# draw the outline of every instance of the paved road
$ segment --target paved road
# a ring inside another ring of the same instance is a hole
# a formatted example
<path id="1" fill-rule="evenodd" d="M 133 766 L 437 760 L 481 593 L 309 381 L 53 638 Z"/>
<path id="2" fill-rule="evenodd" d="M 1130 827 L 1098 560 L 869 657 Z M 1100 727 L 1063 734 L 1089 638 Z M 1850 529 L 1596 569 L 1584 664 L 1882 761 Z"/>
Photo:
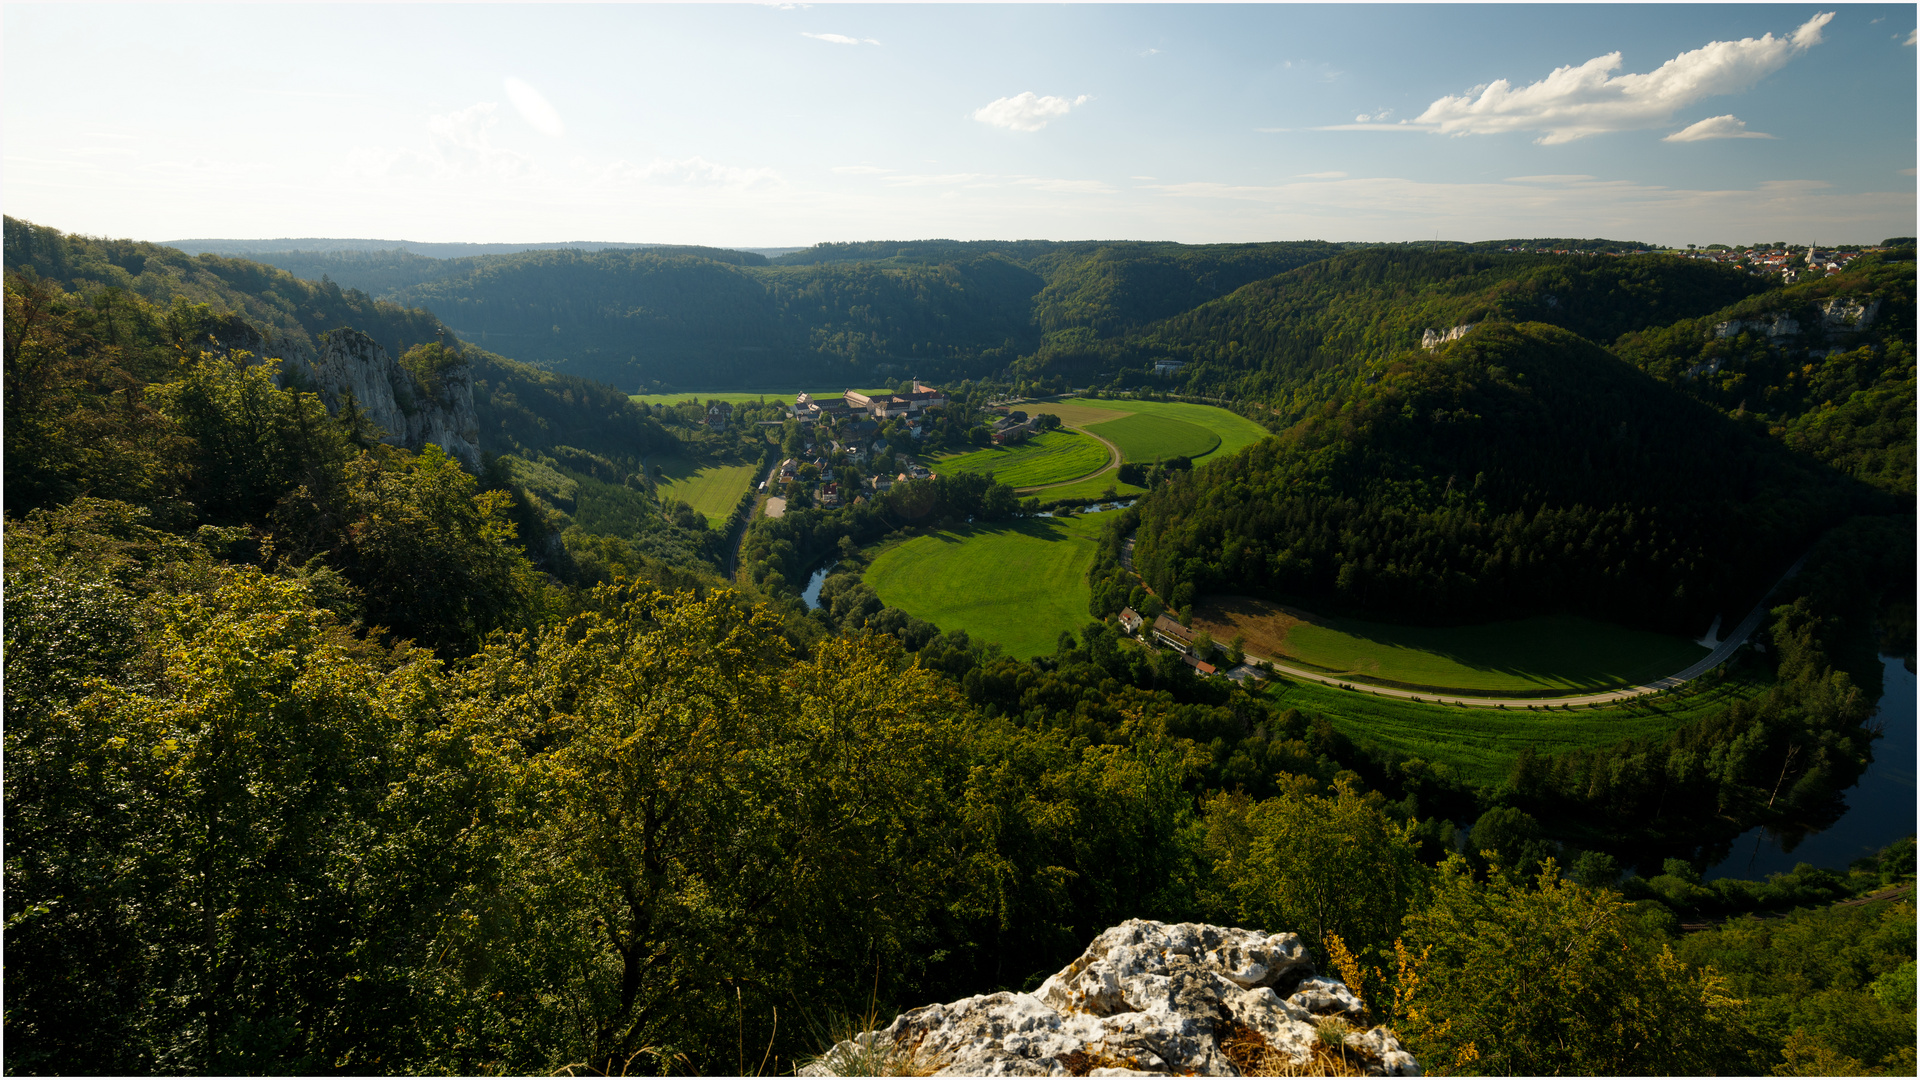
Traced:
<path id="1" fill-rule="evenodd" d="M 1248 662 L 1268 662 L 1281 675 L 1337 687 L 1352 687 L 1356 692 L 1443 704 L 1477 707 L 1571 707 L 1606 704 L 1656 693 L 1682 685 L 1714 669 L 1731 657 L 1759 627 L 1768 610 L 1768 598 L 1800 570 L 1806 559 L 1804 555 L 1782 575 L 1741 623 L 1705 657 L 1679 673 L 1646 683 L 1607 692 L 1552 698 L 1482 697 L 1432 691 L 1410 691 L 1358 682 L 1352 679 L 1304 669 L 1249 655 Z"/>
<path id="2" fill-rule="evenodd" d="M 1063 427 L 1092 437 L 1107 447 L 1109 454 L 1109 461 L 1098 469 L 1066 481 L 1017 489 L 1017 494 L 1026 495 L 1050 489 L 1076 484 L 1097 476 L 1111 469 L 1116 469 L 1121 463 L 1121 452 L 1114 443 L 1083 428 L 1063 422 Z"/>

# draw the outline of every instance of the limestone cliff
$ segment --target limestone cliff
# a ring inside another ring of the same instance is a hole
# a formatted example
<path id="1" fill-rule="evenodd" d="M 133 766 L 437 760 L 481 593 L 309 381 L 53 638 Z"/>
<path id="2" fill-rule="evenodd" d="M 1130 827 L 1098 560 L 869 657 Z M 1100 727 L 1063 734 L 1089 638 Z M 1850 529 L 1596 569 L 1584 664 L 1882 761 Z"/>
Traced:
<path id="1" fill-rule="evenodd" d="M 1297 935 L 1131 919 L 1100 934 L 1082 955 L 1029 994 L 1004 992 L 912 1009 L 884 1028 L 842 1041 L 800 1072 L 812 1076 L 918 1074 L 970 1076 L 1347 1074 L 1419 1076 L 1419 1066 L 1385 1027 L 1361 1030 L 1366 1007 L 1340 981 L 1316 975 Z"/>
<path id="2" fill-rule="evenodd" d="M 305 343 L 269 337 L 235 318 L 214 339 L 227 352 L 245 351 L 257 358 L 281 360 L 277 377 L 282 386 L 316 391 L 331 412 L 338 414 L 350 398 L 363 411 L 383 442 L 416 450 L 434 443 L 477 473 L 480 464 L 479 425 L 473 397 L 471 367 L 463 362 L 438 372 L 432 386 L 426 386 L 367 335 L 347 327 L 322 335 L 318 354 Z"/>

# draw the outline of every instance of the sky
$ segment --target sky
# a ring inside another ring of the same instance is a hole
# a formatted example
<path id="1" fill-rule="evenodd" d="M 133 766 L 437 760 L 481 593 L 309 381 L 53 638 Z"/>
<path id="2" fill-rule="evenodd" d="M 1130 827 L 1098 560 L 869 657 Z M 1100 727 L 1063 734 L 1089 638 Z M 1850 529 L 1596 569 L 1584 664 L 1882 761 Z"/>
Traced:
<path id="1" fill-rule="evenodd" d="M 0 10 L 0 201 L 7 214 L 70 232 L 144 239 L 318 237 L 521 243 L 577 240 L 766 247 L 881 239 L 1142 239 L 1205 242 L 1603 237 L 1663 244 L 1864 243 L 1915 233 L 1916 59 L 1914 5 L 978 5 L 890 4 L 812 5 L 8 5 Z"/>

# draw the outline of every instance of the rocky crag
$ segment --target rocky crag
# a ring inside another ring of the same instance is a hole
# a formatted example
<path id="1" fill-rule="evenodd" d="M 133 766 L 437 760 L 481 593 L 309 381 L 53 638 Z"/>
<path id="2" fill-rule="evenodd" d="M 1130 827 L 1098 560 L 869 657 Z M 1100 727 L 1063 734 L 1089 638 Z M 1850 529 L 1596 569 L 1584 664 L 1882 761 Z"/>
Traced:
<path id="1" fill-rule="evenodd" d="M 904 1012 L 888 1026 L 839 1043 L 800 1072 L 815 1076 L 897 1073 L 988 1076 L 1063 1076 L 1318 1074 L 1418 1076 L 1421 1068 L 1384 1026 L 1362 1031 L 1366 1007 L 1341 981 L 1317 975 L 1297 934 L 1132 920 L 1101 933 L 1081 956 L 1029 994 L 1002 992 Z"/>
<path id="2" fill-rule="evenodd" d="M 462 362 L 436 373 L 433 387 L 426 386 L 369 336 L 347 327 L 322 335 L 318 354 L 304 343 L 268 337 L 236 318 L 215 337 L 216 344 L 227 352 L 281 360 L 276 379 L 283 387 L 317 392 L 330 412 L 339 414 L 350 400 L 362 411 L 383 442 L 417 451 L 430 444 L 437 445 L 477 474 L 480 466 L 479 424 L 472 391 L 472 367 Z"/>

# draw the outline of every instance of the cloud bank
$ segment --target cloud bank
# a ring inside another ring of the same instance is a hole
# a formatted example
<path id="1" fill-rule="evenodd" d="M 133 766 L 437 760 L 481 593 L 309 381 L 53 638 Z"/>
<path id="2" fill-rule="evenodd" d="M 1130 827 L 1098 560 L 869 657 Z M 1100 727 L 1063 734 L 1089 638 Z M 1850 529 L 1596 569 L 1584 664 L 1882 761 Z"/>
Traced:
<path id="1" fill-rule="evenodd" d="M 993 126 L 1026 132 L 1042 130 L 1051 120 L 1067 115 L 1071 110 L 1092 100 L 1090 95 L 1080 95 L 1073 99 L 1050 96 L 1037 96 L 1029 91 L 1016 96 L 1000 98 L 972 112 L 973 119 Z"/>
<path id="2" fill-rule="evenodd" d="M 1414 122 L 1448 134 L 1492 134 L 1528 131 L 1543 132 L 1535 142 L 1552 146 L 1598 134 L 1655 127 L 1672 122 L 1676 111 L 1710 97 L 1744 91 L 1820 41 L 1822 31 L 1834 14 L 1818 13 L 1784 38 L 1767 35 L 1730 42 L 1717 41 L 1680 55 L 1647 74 L 1611 74 L 1622 66 L 1622 55 L 1616 51 L 1575 66 L 1559 67 L 1542 80 L 1517 88 L 1504 79 L 1434 101 Z M 1701 135 L 1694 138 L 1739 137 L 1724 135 Z"/>

